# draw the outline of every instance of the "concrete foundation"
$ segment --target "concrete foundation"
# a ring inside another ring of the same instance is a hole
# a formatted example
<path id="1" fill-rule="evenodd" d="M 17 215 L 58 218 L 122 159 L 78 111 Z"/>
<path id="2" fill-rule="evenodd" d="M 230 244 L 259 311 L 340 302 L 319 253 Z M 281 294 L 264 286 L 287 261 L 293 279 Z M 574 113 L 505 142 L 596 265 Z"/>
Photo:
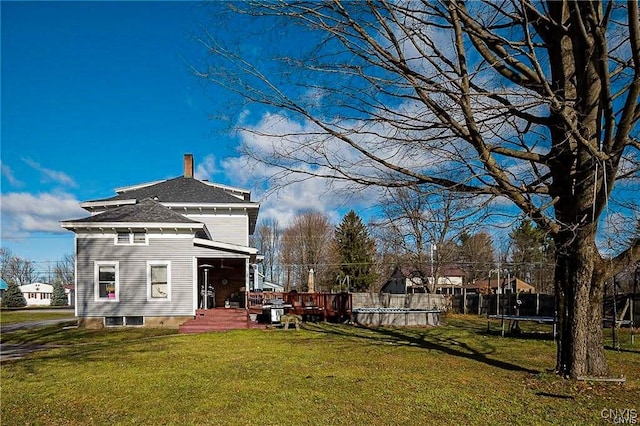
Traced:
<path id="1" fill-rule="evenodd" d="M 193 316 L 180 316 L 178 317 L 144 317 L 143 325 L 135 325 L 136 327 L 159 328 L 163 328 L 178 329 L 181 324 L 193 319 Z M 83 328 L 96 329 L 105 328 L 105 324 L 104 317 L 78 317 L 78 326 Z M 120 327 L 127 326 L 126 324 Z"/>

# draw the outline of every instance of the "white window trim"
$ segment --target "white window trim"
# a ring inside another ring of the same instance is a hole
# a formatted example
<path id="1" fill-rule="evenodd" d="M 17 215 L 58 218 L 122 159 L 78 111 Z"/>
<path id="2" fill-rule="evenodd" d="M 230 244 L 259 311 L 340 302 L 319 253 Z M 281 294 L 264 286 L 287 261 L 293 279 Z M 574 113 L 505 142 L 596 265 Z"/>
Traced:
<path id="1" fill-rule="evenodd" d="M 119 301 L 119 261 L 94 261 L 94 301 L 99 302 L 106 302 L 110 303 Z M 115 298 L 101 298 L 99 295 L 99 272 L 100 266 L 115 266 Z"/>
<path id="2" fill-rule="evenodd" d="M 121 232 L 116 232 L 116 234 L 114 240 L 114 244 L 122 246 L 127 245 L 131 245 L 140 246 L 149 245 L 149 236 L 147 232 L 145 231 L 146 232 L 127 232 L 129 233 Z M 140 242 L 134 242 L 134 234 L 141 234 L 144 233 L 145 237 L 145 239 L 144 243 Z M 128 242 L 119 242 L 118 238 L 119 234 L 128 234 L 129 240 L 128 238 Z"/>
<path id="3" fill-rule="evenodd" d="M 171 261 L 147 261 L 146 273 L 147 275 L 147 301 L 158 302 L 164 302 L 171 301 L 171 280 Z M 167 266 L 167 298 L 156 298 L 152 297 L 151 292 L 151 266 Z"/>

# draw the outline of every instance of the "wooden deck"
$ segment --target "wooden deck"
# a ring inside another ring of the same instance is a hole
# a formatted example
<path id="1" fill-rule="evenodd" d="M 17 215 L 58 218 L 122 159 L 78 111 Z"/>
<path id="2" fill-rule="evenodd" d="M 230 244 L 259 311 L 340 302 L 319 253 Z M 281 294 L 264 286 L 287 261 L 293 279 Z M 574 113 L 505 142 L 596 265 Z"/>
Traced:
<path id="1" fill-rule="evenodd" d="M 258 322 L 251 319 L 263 315 L 265 308 L 272 307 L 282 307 L 285 314 L 301 317 L 303 321 L 317 321 L 344 322 L 351 319 L 352 311 L 352 299 L 349 293 L 302 293 L 292 292 L 288 293 L 274 292 L 250 292 L 247 296 L 248 304 L 246 308 L 226 308 L 220 307 L 204 310 L 197 310 L 194 319 L 188 321 L 180 326 L 180 333 L 198 333 L 214 331 L 222 331 L 236 329 L 259 328 L 265 328 L 269 321 Z"/>
<path id="2" fill-rule="evenodd" d="M 250 312 L 259 314 L 262 313 L 265 306 L 284 305 L 287 313 L 301 316 L 304 321 L 318 321 L 343 322 L 351 319 L 352 309 L 352 301 L 351 294 L 347 293 L 310 293 L 290 292 L 286 293 L 278 292 L 250 292 L 248 296 L 248 308 Z"/>

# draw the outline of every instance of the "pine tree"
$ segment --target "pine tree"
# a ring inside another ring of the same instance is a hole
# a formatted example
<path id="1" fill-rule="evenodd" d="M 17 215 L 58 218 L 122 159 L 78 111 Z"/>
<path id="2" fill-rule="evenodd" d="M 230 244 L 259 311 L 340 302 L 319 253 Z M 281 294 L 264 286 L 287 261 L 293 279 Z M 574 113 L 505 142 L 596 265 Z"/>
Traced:
<path id="1" fill-rule="evenodd" d="M 544 231 L 540 229 L 529 219 L 524 219 L 518 225 L 509 235 L 510 239 L 510 255 L 513 266 L 513 272 L 515 276 L 535 286 L 538 292 L 553 293 L 553 264 L 554 248 L 552 239 Z"/>
<path id="2" fill-rule="evenodd" d="M 19 286 L 13 282 L 9 282 L 8 287 L 3 296 L 2 301 L 2 307 L 25 307 L 27 303 L 25 298 Z"/>
<path id="3" fill-rule="evenodd" d="M 67 298 L 62 284 L 59 282 L 53 283 L 53 291 L 51 301 L 51 306 L 67 306 L 68 304 Z"/>
<path id="4" fill-rule="evenodd" d="M 339 270 L 342 277 L 349 277 L 350 290 L 355 291 L 367 291 L 374 284 L 376 277 L 374 270 L 375 241 L 370 236 L 368 230 L 358 215 L 352 209 L 345 216 L 335 232 L 335 238 L 341 265 Z"/>

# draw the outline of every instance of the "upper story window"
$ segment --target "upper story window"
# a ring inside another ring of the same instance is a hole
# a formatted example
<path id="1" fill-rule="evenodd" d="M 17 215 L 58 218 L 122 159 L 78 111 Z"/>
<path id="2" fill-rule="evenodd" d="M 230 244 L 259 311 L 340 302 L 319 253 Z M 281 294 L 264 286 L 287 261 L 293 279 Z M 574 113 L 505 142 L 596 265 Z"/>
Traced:
<path id="1" fill-rule="evenodd" d="M 116 244 L 121 245 L 128 245 L 132 244 L 141 245 L 145 245 L 148 243 L 147 236 L 146 232 L 118 232 L 116 239 Z"/>

